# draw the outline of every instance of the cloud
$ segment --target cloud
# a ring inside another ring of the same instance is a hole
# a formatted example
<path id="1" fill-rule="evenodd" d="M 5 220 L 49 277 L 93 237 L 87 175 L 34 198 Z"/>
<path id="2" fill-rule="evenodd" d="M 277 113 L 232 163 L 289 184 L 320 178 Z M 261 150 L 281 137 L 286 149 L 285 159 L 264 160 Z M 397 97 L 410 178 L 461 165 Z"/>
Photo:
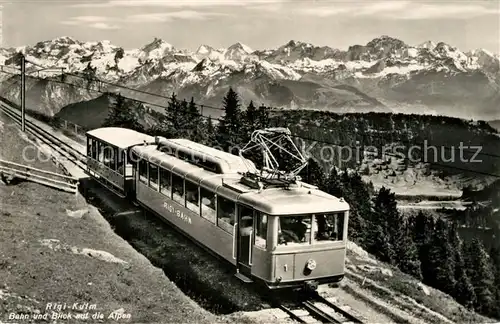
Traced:
<path id="1" fill-rule="evenodd" d="M 83 26 L 98 29 L 108 30 L 121 28 L 120 26 L 113 23 L 120 23 L 124 24 L 133 23 L 145 23 L 166 22 L 174 20 L 205 20 L 212 17 L 227 16 L 227 14 L 212 12 L 208 12 L 189 10 L 185 10 L 181 11 L 159 12 L 154 13 L 138 14 L 130 15 L 122 17 L 88 16 L 76 16 L 60 22 L 61 24 L 68 25 Z"/>
<path id="2" fill-rule="evenodd" d="M 109 17 L 99 16 L 78 16 L 74 17 L 71 17 L 70 19 L 71 21 L 80 22 L 101 22 L 110 20 L 110 18 Z"/>
<path id="3" fill-rule="evenodd" d="M 140 23 L 147 22 L 164 22 L 171 21 L 175 19 L 196 20 L 203 20 L 207 19 L 211 17 L 221 16 L 225 16 L 227 14 L 208 12 L 197 11 L 187 10 L 182 11 L 167 12 L 157 13 L 139 14 L 127 16 L 126 20 L 130 22 Z"/>
<path id="4" fill-rule="evenodd" d="M 251 5 L 246 8 L 253 10 L 271 12 L 279 12 L 284 10 L 285 8 L 284 4 L 279 2 L 275 2 L 277 3 L 271 3 L 252 5 Z"/>
<path id="5" fill-rule="evenodd" d="M 114 20 L 113 18 L 101 16 L 76 16 L 60 22 L 61 24 L 68 25 L 77 25 L 97 29 L 107 30 L 118 29 L 121 27 L 114 24 L 110 24 L 109 22 Z"/>
<path id="6" fill-rule="evenodd" d="M 88 25 L 88 27 L 97 29 L 108 30 L 120 29 L 120 26 L 116 25 L 111 25 L 107 23 L 99 22 L 98 22 Z"/>
<path id="7" fill-rule="evenodd" d="M 452 19 L 470 18 L 476 16 L 495 14 L 500 14 L 499 10 L 485 7 L 478 4 L 463 2 L 448 2 L 428 3 L 405 1 L 380 1 L 374 2 L 331 3 L 327 5 L 313 6 L 308 6 L 308 8 L 296 8 L 295 13 L 320 17 L 327 17 L 340 15 L 348 17 L 357 16 L 373 16 L 381 18 L 407 20 L 440 19 L 454 18 Z"/>
<path id="8" fill-rule="evenodd" d="M 87 8 L 123 7 L 199 7 L 228 6 L 243 6 L 264 4 L 277 3 L 288 1 L 289 0 L 110 0 L 112 1 L 74 4 L 70 7 Z"/>

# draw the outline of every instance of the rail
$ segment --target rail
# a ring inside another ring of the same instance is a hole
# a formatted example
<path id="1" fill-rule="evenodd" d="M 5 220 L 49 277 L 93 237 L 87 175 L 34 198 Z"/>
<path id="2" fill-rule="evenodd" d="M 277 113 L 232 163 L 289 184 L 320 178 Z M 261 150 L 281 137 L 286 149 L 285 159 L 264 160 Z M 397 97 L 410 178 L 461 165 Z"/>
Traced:
<path id="1" fill-rule="evenodd" d="M 85 172 L 86 170 L 86 156 L 71 146 L 44 129 L 32 122 L 26 119 L 26 131 L 40 140 L 56 152 L 59 156 L 59 158 L 63 158 L 73 163 Z M 0 108 L 3 112 L 17 123 L 21 125 L 21 119 L 20 112 L 11 106 L 12 104 L 0 98 Z"/>
<path id="2" fill-rule="evenodd" d="M 286 306 L 282 304 L 278 304 L 278 308 L 285 312 L 292 319 L 301 323 L 309 323 L 308 319 L 312 322 L 319 321 L 323 323 L 364 323 L 361 319 L 346 311 L 339 306 L 329 301 L 317 293 L 313 293 L 306 299 L 296 303 L 294 306 Z"/>
<path id="3" fill-rule="evenodd" d="M 0 160 L 0 174 L 2 174 L 2 178 L 7 178 L 9 175 L 13 177 L 18 178 L 37 183 L 54 188 L 64 191 L 76 194 L 78 191 L 78 179 L 73 177 L 59 174 L 12 162 L 4 160 Z"/>

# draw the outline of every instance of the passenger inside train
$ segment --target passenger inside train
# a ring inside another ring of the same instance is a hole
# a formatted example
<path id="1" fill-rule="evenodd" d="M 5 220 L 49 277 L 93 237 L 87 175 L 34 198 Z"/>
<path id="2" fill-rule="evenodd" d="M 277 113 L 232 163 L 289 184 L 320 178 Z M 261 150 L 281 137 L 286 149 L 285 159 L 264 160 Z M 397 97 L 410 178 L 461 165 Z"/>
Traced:
<path id="1" fill-rule="evenodd" d="M 287 216 L 285 217 L 280 217 L 280 221 L 279 240 L 279 244 L 298 243 L 307 243 L 309 240 L 305 238 L 308 230 L 308 224 L 310 228 L 311 217 L 305 216 Z"/>
<path id="2" fill-rule="evenodd" d="M 315 222 L 311 224 L 312 218 L 311 216 L 290 216 L 280 217 L 279 228 L 279 245 L 298 244 L 310 244 L 315 242 L 328 241 L 343 241 L 344 215 L 342 212 L 337 214 L 316 214 L 314 218 Z M 311 233 L 314 238 L 314 242 L 311 242 Z"/>

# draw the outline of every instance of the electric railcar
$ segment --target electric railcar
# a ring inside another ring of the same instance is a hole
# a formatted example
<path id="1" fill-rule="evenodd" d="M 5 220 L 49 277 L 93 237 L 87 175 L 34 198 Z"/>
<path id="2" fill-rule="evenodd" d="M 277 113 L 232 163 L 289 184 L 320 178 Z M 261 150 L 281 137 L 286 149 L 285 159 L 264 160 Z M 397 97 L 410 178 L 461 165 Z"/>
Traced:
<path id="1" fill-rule="evenodd" d="M 165 220 L 196 242 L 230 263 L 235 267 L 237 277 L 245 282 L 260 281 L 272 289 L 289 287 L 316 286 L 323 283 L 337 282 L 343 279 L 349 212 L 349 205 L 343 200 L 325 193 L 313 186 L 299 181 L 289 186 L 261 186 L 246 175 L 248 162 L 237 156 L 184 139 L 169 139 L 153 137 L 123 128 L 100 128 L 87 133 L 88 170 L 91 176 L 117 194 L 128 197 Z"/>

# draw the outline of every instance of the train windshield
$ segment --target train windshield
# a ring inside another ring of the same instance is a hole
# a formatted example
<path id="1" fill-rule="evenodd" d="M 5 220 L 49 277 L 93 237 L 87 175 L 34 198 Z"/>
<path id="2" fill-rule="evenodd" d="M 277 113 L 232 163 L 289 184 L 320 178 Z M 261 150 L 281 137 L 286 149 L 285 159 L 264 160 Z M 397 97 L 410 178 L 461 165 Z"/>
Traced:
<path id="1" fill-rule="evenodd" d="M 312 216 L 310 215 L 308 216 L 284 216 L 279 218 L 278 235 L 278 245 L 295 245 L 299 244 L 302 245 L 306 244 L 310 244 L 310 234 L 311 230 Z"/>
<path id="2" fill-rule="evenodd" d="M 324 214 L 315 214 L 315 229 L 313 232 L 315 241 L 342 241 L 344 237 L 344 231 L 345 213 L 326 213 Z"/>
<path id="3" fill-rule="evenodd" d="M 321 213 L 323 214 L 318 214 L 299 216 L 285 216 L 279 217 L 278 228 L 278 245 L 307 245 L 325 242 L 342 241 L 344 237 L 344 231 L 345 213 Z"/>

